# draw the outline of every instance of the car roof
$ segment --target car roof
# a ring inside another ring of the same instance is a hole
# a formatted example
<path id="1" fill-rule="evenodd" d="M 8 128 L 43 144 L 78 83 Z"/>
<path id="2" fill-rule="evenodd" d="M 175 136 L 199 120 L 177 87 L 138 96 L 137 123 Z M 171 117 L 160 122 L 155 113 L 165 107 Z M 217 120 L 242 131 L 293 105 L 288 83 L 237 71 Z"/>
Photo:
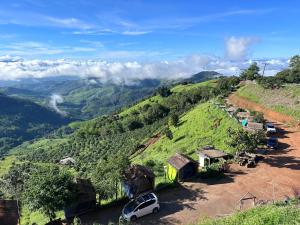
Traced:
<path id="1" fill-rule="evenodd" d="M 154 193 L 150 193 L 143 195 L 137 198 L 136 201 L 140 203 L 155 199 L 156 197 Z"/>
<path id="2" fill-rule="evenodd" d="M 269 140 L 277 140 L 277 137 L 270 137 Z"/>

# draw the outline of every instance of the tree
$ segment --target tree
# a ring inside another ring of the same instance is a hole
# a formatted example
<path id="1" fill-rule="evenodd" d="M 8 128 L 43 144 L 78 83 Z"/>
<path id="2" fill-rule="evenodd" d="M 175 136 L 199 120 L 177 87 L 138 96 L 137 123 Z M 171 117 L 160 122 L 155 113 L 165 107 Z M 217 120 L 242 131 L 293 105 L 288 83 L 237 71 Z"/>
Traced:
<path id="1" fill-rule="evenodd" d="M 23 199 L 26 205 L 33 211 L 40 211 L 50 219 L 50 221 L 56 218 L 55 212 L 63 209 L 71 203 L 74 197 L 75 193 L 73 180 L 73 176 L 67 171 L 56 166 L 45 166 L 39 168 L 29 176 L 31 177 L 26 181 L 23 195 Z"/>
<path id="2" fill-rule="evenodd" d="M 129 159 L 125 154 L 121 153 L 117 153 L 115 157 L 115 155 L 110 156 L 109 158 L 100 160 L 91 175 L 92 181 L 99 197 L 99 202 L 103 199 L 107 199 L 112 198 L 115 194 L 116 196 L 116 200 L 118 196 L 118 185 L 122 179 L 123 174 L 126 168 L 130 165 L 130 161 Z"/>
<path id="3" fill-rule="evenodd" d="M 260 84 L 263 88 L 268 89 L 276 89 L 281 88 L 282 84 L 282 79 L 278 78 L 280 77 L 274 76 L 276 77 L 261 77 L 257 79 L 259 86 Z"/>
<path id="4" fill-rule="evenodd" d="M 244 130 L 238 129 L 235 130 L 231 128 L 229 128 L 227 132 L 227 133 L 229 137 L 229 141 L 226 143 L 230 146 L 236 149 L 237 152 L 245 152 L 245 151 L 249 152 L 253 152 L 258 146 L 264 140 L 265 136 L 263 132 L 259 132 L 251 133 Z"/>
<path id="5" fill-rule="evenodd" d="M 171 90 L 167 87 L 165 86 L 163 86 L 159 88 L 158 89 L 157 91 L 158 93 L 161 97 L 167 97 L 171 95 L 172 94 Z"/>
<path id="6" fill-rule="evenodd" d="M 256 80 L 259 76 L 260 78 L 259 71 L 259 67 L 258 67 L 256 62 L 253 63 L 245 70 L 240 74 L 240 78 L 244 80 Z"/>
<path id="7" fill-rule="evenodd" d="M 179 122 L 179 118 L 178 114 L 172 113 L 174 114 L 171 114 L 170 118 L 169 116 L 169 121 L 168 122 L 170 126 L 177 126 Z"/>

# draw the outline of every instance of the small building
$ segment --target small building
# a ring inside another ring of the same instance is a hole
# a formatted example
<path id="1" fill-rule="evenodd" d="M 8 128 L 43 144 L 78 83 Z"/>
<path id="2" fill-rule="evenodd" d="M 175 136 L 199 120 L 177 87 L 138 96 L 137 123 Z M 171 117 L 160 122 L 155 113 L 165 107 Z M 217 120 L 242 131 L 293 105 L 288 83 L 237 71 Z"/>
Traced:
<path id="1" fill-rule="evenodd" d="M 74 158 L 70 157 L 67 157 L 59 161 L 59 164 L 64 165 L 75 165 L 76 162 Z"/>
<path id="2" fill-rule="evenodd" d="M 0 200 L 0 224 L 3 225 L 15 225 L 19 224 L 19 217 L 18 202 L 15 200 Z"/>
<path id="3" fill-rule="evenodd" d="M 182 181 L 193 176 L 197 173 L 198 169 L 198 163 L 192 159 L 182 154 L 176 153 L 175 155 L 168 159 L 168 162 L 166 174 L 168 179 L 172 181 Z"/>
<path id="4" fill-rule="evenodd" d="M 76 178 L 75 183 L 76 187 L 76 194 L 74 202 L 72 203 L 70 207 L 69 207 L 64 210 L 65 214 L 65 218 L 68 219 L 82 214 L 92 209 L 96 206 L 96 192 L 90 180 L 88 179 L 84 179 Z"/>
<path id="5" fill-rule="evenodd" d="M 228 154 L 220 150 L 214 149 L 214 147 L 210 147 L 208 146 L 204 148 L 202 148 L 204 149 L 198 152 L 199 156 L 199 166 L 202 167 L 210 166 L 213 163 L 218 162 L 222 159 L 225 160 L 228 158 Z"/>
<path id="6" fill-rule="evenodd" d="M 138 195 L 142 193 L 151 192 L 154 190 L 155 186 L 155 176 L 151 169 L 145 166 L 139 165 L 131 165 L 124 171 L 123 187 L 125 194 L 130 198 L 136 197 Z"/>

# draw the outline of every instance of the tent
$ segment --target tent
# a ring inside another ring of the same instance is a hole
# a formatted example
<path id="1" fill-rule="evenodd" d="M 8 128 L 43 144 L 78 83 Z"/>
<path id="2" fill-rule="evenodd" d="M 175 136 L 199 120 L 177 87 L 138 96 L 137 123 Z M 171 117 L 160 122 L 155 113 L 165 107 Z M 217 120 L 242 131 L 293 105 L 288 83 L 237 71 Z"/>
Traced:
<path id="1" fill-rule="evenodd" d="M 169 157 L 167 168 L 167 178 L 172 181 L 182 181 L 188 178 L 193 176 L 197 173 L 198 169 L 198 164 L 197 162 L 182 154 L 176 153 L 175 155 L 170 158 Z"/>
<path id="2" fill-rule="evenodd" d="M 151 169 L 145 166 L 139 165 L 131 165 L 125 170 L 124 174 L 123 185 L 123 189 L 125 193 L 125 195 L 129 197 L 130 198 L 132 198 L 142 193 L 153 191 L 155 186 L 155 176 Z"/>
<path id="3" fill-rule="evenodd" d="M 243 119 L 242 122 L 241 122 L 243 127 L 246 127 L 248 123 L 248 120 L 247 119 Z"/>

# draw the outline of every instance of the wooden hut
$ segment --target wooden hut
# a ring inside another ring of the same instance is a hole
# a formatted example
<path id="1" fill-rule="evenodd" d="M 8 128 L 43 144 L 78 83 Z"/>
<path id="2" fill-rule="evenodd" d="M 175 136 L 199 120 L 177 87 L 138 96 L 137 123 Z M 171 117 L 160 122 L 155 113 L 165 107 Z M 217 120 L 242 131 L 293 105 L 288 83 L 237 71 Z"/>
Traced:
<path id="1" fill-rule="evenodd" d="M 19 217 L 18 204 L 16 200 L 0 200 L 0 224 L 3 225 L 17 225 L 19 221 Z"/>
<path id="2" fill-rule="evenodd" d="M 65 218 L 71 218 L 82 214 L 92 209 L 96 206 L 96 193 L 94 188 L 90 180 L 88 179 L 82 179 L 76 178 L 75 183 L 76 187 L 76 194 L 75 201 L 71 204 L 72 205 L 64 210 L 65 214 Z"/>
<path id="3" fill-rule="evenodd" d="M 130 198 L 136 197 L 139 194 L 153 191 L 155 186 L 155 176 L 151 169 L 147 167 L 140 165 L 130 165 L 125 171 L 124 175 L 123 184 L 123 188 L 126 195 Z"/>
<path id="4" fill-rule="evenodd" d="M 172 181 L 182 181 L 188 178 L 193 176 L 197 173 L 198 167 L 198 163 L 190 158 L 182 154 L 176 153 L 175 155 L 170 158 L 169 157 L 166 174 L 167 172 L 167 178 Z"/>

